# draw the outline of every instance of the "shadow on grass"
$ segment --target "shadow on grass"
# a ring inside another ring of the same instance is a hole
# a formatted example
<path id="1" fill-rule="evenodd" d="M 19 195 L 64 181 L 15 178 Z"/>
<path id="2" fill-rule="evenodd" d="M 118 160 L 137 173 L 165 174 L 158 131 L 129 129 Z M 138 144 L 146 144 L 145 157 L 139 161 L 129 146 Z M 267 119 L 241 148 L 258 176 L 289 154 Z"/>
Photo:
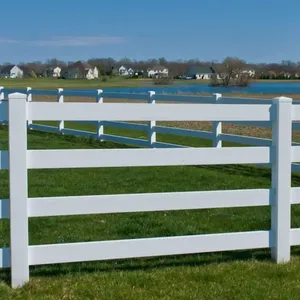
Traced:
<path id="1" fill-rule="evenodd" d="M 254 260 L 263 261 L 271 261 L 270 250 L 266 249 L 261 249 L 259 250 L 239 251 L 197 254 L 191 255 L 170 256 L 166 257 L 144 258 L 118 260 L 106 261 L 89 262 L 61 264 L 57 264 L 42 266 L 34 266 L 30 268 L 30 278 L 39 277 L 51 277 L 67 275 L 71 275 L 73 276 L 98 272 L 104 273 L 119 272 L 150 271 L 159 269 L 162 270 L 170 268 L 195 267 L 211 265 L 220 263 L 243 262 Z M 10 269 L 5 269 L 0 272 L 0 281 L 4 282 L 10 285 Z M 300 255 L 300 250 L 298 254 Z"/>
<path id="2" fill-rule="evenodd" d="M 254 261 L 274 264 L 271 258 L 270 249 L 261 249 L 257 250 L 235 251 L 226 252 L 208 253 L 190 255 L 170 256 L 165 257 L 129 259 L 108 261 L 86 262 L 79 263 L 57 264 L 42 266 L 36 266 L 30 267 L 30 279 L 37 277 L 51 278 L 58 276 L 70 275 L 75 276 L 87 274 L 91 274 L 99 272 L 103 273 L 122 272 L 126 272 L 163 270 L 170 268 L 191 268 L 225 263 L 242 262 L 249 262 Z M 10 286 L 10 269 L 6 269 L 1 271 L 0 272 L 0 280 Z M 300 246 L 290 248 L 293 256 L 300 256 Z"/>

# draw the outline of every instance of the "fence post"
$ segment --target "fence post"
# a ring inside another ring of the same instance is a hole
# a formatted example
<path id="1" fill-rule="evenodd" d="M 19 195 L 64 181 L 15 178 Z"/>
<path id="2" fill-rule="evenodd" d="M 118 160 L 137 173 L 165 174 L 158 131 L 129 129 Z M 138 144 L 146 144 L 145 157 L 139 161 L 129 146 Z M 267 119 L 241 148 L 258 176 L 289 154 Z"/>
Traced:
<path id="1" fill-rule="evenodd" d="M 2 86 L 0 86 L 0 101 L 4 100 L 4 87 Z"/>
<path id="2" fill-rule="evenodd" d="M 63 89 L 62 88 L 58 88 L 57 102 L 62 103 L 64 103 Z M 60 121 L 58 121 L 58 132 L 59 134 L 63 134 L 64 126 L 64 121 L 62 120 Z"/>
<path id="3" fill-rule="evenodd" d="M 15 93 L 9 95 L 9 176 L 10 198 L 10 240 L 11 262 L 11 281 L 12 287 L 21 286 L 29 280 L 28 242 L 28 219 L 27 206 L 28 190 L 27 167 L 27 98 L 26 94 Z"/>
<path id="4" fill-rule="evenodd" d="M 101 142 L 103 141 L 104 127 L 103 122 L 98 120 L 97 121 L 97 126 L 96 131 L 97 139 L 101 141 Z M 96 102 L 102 104 L 103 104 L 103 90 L 99 89 L 97 91 Z"/>
<path id="5" fill-rule="evenodd" d="M 222 122 L 216 121 L 215 120 L 212 124 L 213 130 L 213 147 L 220 148 L 222 148 L 222 142 L 221 138 L 222 130 Z M 214 95 L 213 93 L 215 103 L 218 104 L 222 96 L 222 94 L 216 93 Z"/>
<path id="6" fill-rule="evenodd" d="M 271 207 L 271 230 L 272 238 L 271 240 L 273 244 L 271 249 L 272 257 L 277 263 L 284 262 L 288 262 L 290 259 L 290 240 L 291 218 L 291 166 L 292 160 L 291 156 L 292 148 L 292 98 L 278 97 L 273 100 L 273 104 L 274 120 L 272 126 L 272 151 L 274 151 L 272 154 L 272 181 L 273 199 Z"/>
<path id="7" fill-rule="evenodd" d="M 27 87 L 26 91 L 27 95 L 27 102 L 32 102 L 32 89 L 31 87 Z M 27 123 L 28 129 L 32 123 L 32 120 L 28 120 Z"/>
<path id="8" fill-rule="evenodd" d="M 149 149 L 150 148 L 155 148 L 156 138 L 155 125 L 156 127 L 156 120 L 152 121 L 149 121 L 148 136 Z M 155 94 L 155 91 L 150 91 L 148 92 L 149 94 L 148 103 L 153 104 L 155 104 L 156 103 L 154 98 Z"/>
<path id="9" fill-rule="evenodd" d="M 4 100 L 4 87 L 2 86 L 0 86 L 0 102 Z M 0 119 L 0 124 L 3 125 L 5 125 L 5 121 L 1 120 Z"/>

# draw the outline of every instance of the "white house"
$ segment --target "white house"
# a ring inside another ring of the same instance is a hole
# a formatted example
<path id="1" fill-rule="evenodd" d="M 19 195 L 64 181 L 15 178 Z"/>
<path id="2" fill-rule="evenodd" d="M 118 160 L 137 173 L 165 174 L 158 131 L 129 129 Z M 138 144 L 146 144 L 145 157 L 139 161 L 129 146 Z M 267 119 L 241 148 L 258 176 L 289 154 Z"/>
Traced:
<path id="1" fill-rule="evenodd" d="M 121 66 L 119 69 L 119 75 L 122 76 L 128 76 L 128 71 L 126 67 L 125 66 Z"/>
<path id="2" fill-rule="evenodd" d="M 52 76 L 56 78 L 60 77 L 61 75 L 61 71 L 62 69 L 61 68 L 57 66 L 57 67 L 53 69 L 53 75 Z"/>
<path id="3" fill-rule="evenodd" d="M 99 72 L 97 67 L 93 67 L 89 64 L 78 61 L 78 62 L 68 66 L 66 69 L 61 71 L 61 75 L 63 78 L 70 79 L 82 79 L 84 78 L 89 80 L 99 78 Z"/>
<path id="4" fill-rule="evenodd" d="M 190 77 L 194 79 L 200 79 L 207 80 L 211 79 L 214 74 L 216 74 L 215 70 L 211 67 L 207 66 L 193 66 L 195 67 L 191 67 L 188 72 L 188 77 Z"/>
<path id="5" fill-rule="evenodd" d="M 163 66 L 159 65 L 158 65 L 154 66 L 154 67 L 147 70 L 148 74 L 148 77 L 152 78 L 153 77 L 168 77 L 169 72 L 168 69 Z"/>
<path id="6" fill-rule="evenodd" d="M 244 70 L 240 73 L 242 74 L 246 74 L 250 76 L 250 77 L 254 77 L 255 75 L 255 70 Z"/>
<path id="7" fill-rule="evenodd" d="M 97 67 L 92 68 L 92 67 L 88 69 L 86 75 L 86 77 L 88 80 L 95 79 L 99 78 L 99 72 Z"/>
<path id="8" fill-rule="evenodd" d="M 122 76 L 130 76 L 134 75 L 134 70 L 131 68 L 127 68 L 127 67 L 122 65 L 119 69 L 119 75 Z"/>
<path id="9" fill-rule="evenodd" d="M 0 71 L 0 75 L 1 77 L 10 78 L 23 78 L 23 75 L 24 73 L 22 69 L 16 65 L 10 65 L 3 67 Z"/>

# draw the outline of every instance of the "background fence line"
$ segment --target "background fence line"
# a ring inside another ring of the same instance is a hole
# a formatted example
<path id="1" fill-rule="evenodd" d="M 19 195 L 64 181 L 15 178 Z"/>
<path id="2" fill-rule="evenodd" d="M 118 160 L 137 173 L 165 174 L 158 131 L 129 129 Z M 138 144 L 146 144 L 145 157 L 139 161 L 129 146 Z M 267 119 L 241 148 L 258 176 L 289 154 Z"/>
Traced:
<path id="1" fill-rule="evenodd" d="M 199 130 L 162 126 L 158 126 L 155 119 L 144 124 L 112 121 L 82 121 L 82 123 L 90 124 L 96 126 L 96 132 L 65 128 L 65 121 L 58 121 L 57 129 L 53 126 L 38 124 L 33 124 L 29 119 L 28 123 L 29 129 L 72 135 L 82 137 L 91 137 L 99 140 L 125 144 L 138 147 L 161 148 L 185 148 L 186 146 L 157 141 L 157 134 L 165 134 L 198 138 L 212 140 L 212 147 L 222 147 L 223 142 L 230 142 L 240 144 L 256 146 L 272 146 L 272 140 L 264 138 L 244 136 L 241 135 L 222 133 L 222 124 L 231 124 L 267 128 L 272 128 L 272 121 L 218 121 L 212 122 L 212 131 L 210 132 Z M 41 90 L 29 88 L 17 90 L 7 89 L 0 87 L 0 98 L 4 100 L 4 96 L 16 91 L 27 93 L 27 101 L 32 101 L 32 96 L 56 96 L 59 103 L 64 103 L 65 99 L 64 96 L 79 97 L 85 98 L 90 97 L 95 98 L 97 103 L 101 104 L 105 103 L 105 99 L 132 100 L 144 101 L 146 103 L 159 104 L 160 102 L 191 103 L 196 103 L 211 104 L 215 103 L 222 104 L 259 104 L 263 105 L 272 103 L 272 99 L 260 99 L 223 97 L 222 94 L 214 94 L 211 96 L 199 96 L 177 95 L 157 94 L 152 91 L 145 93 L 136 94 L 130 93 L 108 93 L 101 89 L 97 90 L 78 91 L 74 90 L 66 90 L 59 88 L 56 90 Z M 147 133 L 148 139 L 144 139 L 114 135 L 109 134 L 105 134 L 105 127 L 110 127 L 124 129 L 141 131 Z M 300 165 L 296 163 L 292 163 L 292 172 L 300 172 Z M 292 127 L 293 131 L 300 130 L 300 123 L 293 122 Z M 300 101 L 293 101 L 293 105 L 299 105 Z M 300 145 L 297 142 L 292 145 Z"/>

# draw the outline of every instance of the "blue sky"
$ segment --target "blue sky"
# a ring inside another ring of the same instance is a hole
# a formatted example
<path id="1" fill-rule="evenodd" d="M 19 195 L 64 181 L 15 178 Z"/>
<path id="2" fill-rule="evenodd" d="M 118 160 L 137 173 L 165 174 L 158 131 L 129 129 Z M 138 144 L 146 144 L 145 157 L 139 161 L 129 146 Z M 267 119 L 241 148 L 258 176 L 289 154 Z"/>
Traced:
<path id="1" fill-rule="evenodd" d="M 300 61 L 300 20 L 299 16 L 300 8 L 300 0 L 211 0 L 103 0 L 91 0 L 79 1 L 53 0 L 49 1 L 33 0 L 25 1 L 2 1 L 1 6 L 0 54 L 0 62 L 11 62 L 16 63 L 37 60 L 43 61 L 48 58 L 56 58 L 68 61 L 83 60 L 94 57 L 112 57 L 116 59 L 127 57 L 134 59 L 142 59 L 164 57 L 168 59 L 183 59 L 198 58 L 202 60 L 221 60 L 227 56 L 237 56 L 251 62 L 279 62 L 284 59 Z"/>

